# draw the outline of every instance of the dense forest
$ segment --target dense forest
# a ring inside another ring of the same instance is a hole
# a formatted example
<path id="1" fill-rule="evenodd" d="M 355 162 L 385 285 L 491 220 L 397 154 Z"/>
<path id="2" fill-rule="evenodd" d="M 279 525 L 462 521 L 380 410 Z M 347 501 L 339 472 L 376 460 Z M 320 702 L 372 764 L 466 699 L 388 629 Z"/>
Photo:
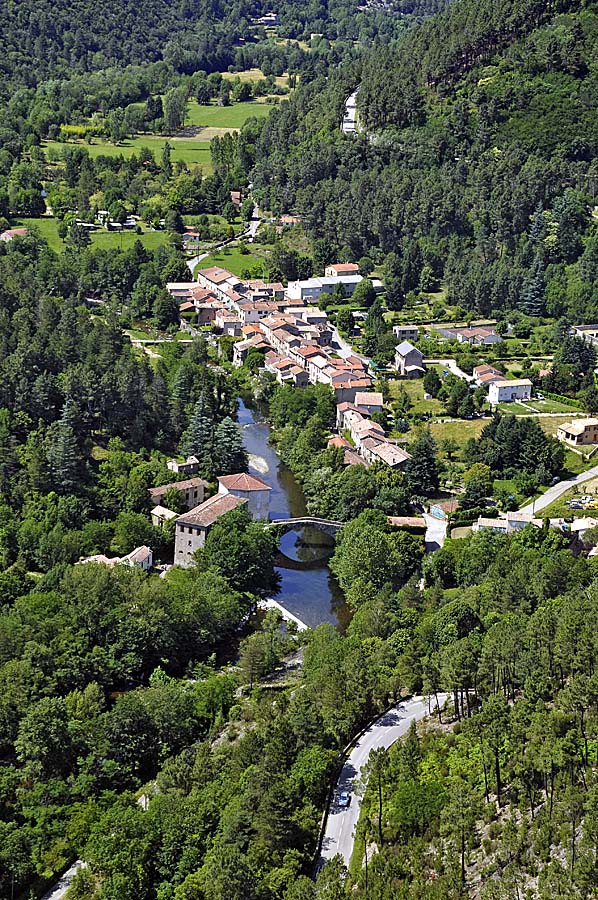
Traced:
<path id="1" fill-rule="evenodd" d="M 2 91 L 9 97 L 9 88 L 21 85 L 35 87 L 45 80 L 69 77 L 73 74 L 147 64 L 162 61 L 178 73 L 189 74 L 202 70 L 209 72 L 226 70 L 230 65 L 245 69 L 273 56 L 285 61 L 285 47 L 269 43 L 264 28 L 253 24 L 263 15 L 274 10 L 279 18 L 278 34 L 286 40 L 300 41 L 317 32 L 330 40 L 339 40 L 348 52 L 352 41 L 389 40 L 404 28 L 403 19 L 413 20 L 443 9 L 450 0 L 398 0 L 391 14 L 374 9 L 360 9 L 356 0 L 337 0 L 333 3 L 314 2 L 303 6 L 287 0 L 271 4 L 258 0 L 237 0 L 233 3 L 201 0 L 147 0 L 142 4 L 127 0 L 114 0 L 99 18 L 96 4 L 90 0 L 8 0 L 3 10 L 4 20 L 0 40 Z"/>
<path id="2" fill-rule="evenodd" d="M 302 87 L 261 125 L 253 182 L 265 205 L 298 213 L 316 250 L 331 247 L 344 258 L 360 258 L 364 253 L 383 266 L 390 304 L 399 309 L 407 293 L 435 283 L 445 285 L 447 301 L 486 315 L 509 309 L 589 321 L 596 318 L 596 234 L 590 209 L 595 199 L 597 172 L 595 161 L 598 144 L 594 60 L 598 43 L 598 16 L 593 2 L 580 10 L 559 12 L 563 5 L 537 4 L 537 16 L 524 15 L 533 4 L 507 4 L 515 19 L 511 22 L 501 5 L 459 0 L 439 17 L 418 27 L 395 46 L 374 49 L 364 60 L 360 73 L 353 65 Z M 348 92 L 357 86 L 361 133 L 344 138 L 338 128 Z M 486 45 L 502 10 L 509 41 L 498 40 L 494 49 L 466 58 L 460 34 Z M 462 67 L 446 79 L 454 54 Z M 437 70 L 444 75 L 437 85 L 430 73 Z"/>
<path id="3" fill-rule="evenodd" d="M 410 440 L 406 468 L 344 466 L 344 452 L 328 444 L 336 409 L 330 387 L 279 387 L 252 366 L 232 370 L 230 341 L 169 342 L 153 357 L 133 347 L 122 328 L 151 324 L 161 335 L 176 331 L 179 310 L 164 285 L 190 278 L 180 234 L 188 223 L 213 242 L 229 236 L 235 219 L 229 192 L 252 183 L 263 210 L 301 216 L 299 250 L 273 243 L 269 275 L 280 280 L 311 273 L 336 258 L 382 274 L 389 308 L 399 310 L 410 292 L 433 290 L 464 311 L 496 315 L 506 329 L 510 312 L 552 318 L 559 346 L 541 386 L 598 410 L 594 349 L 566 334 L 570 320 L 598 320 L 598 234 L 596 230 L 598 4 L 590 0 L 377 0 L 281 1 L 117 0 L 100 9 L 89 0 L 7 0 L 0 38 L 0 227 L 16 216 L 38 217 L 51 205 L 63 245 L 54 253 L 36 229 L 0 247 L 0 898 L 38 898 L 75 859 L 85 860 L 67 900 L 487 900 L 587 900 L 598 895 L 598 686 L 596 682 L 598 570 L 589 534 L 575 542 L 546 524 L 506 537 L 488 531 L 451 541 L 427 555 L 421 534 L 391 527 L 387 516 L 406 515 L 437 492 L 451 465 L 450 440 L 440 448 L 425 424 Z M 76 562 L 90 554 L 125 554 L 144 543 L 159 561 L 171 559 L 173 531 L 151 525 L 149 487 L 173 481 L 169 456 L 195 454 L 204 478 L 245 469 L 248 461 L 235 415 L 238 392 L 252 389 L 266 407 L 278 453 L 303 487 L 309 512 L 344 522 L 330 564 L 352 615 L 344 633 L 326 624 L 300 637 L 273 613 L 255 616 L 257 603 L 277 590 L 277 537 L 238 508 L 213 527 L 192 569 L 162 573 Z M 314 877 L 318 830 L 342 749 L 368 721 L 404 695 L 449 695 L 441 717 L 369 761 L 369 782 L 349 872 L 334 860 Z M 513 507 L 513 488 L 528 497 L 563 473 L 564 450 L 533 418 L 496 414 L 464 448 L 460 522 Z M 116 144 L 133 132 L 175 133 L 184 122 L 187 101 L 226 103 L 230 90 L 219 73 L 261 67 L 269 91 L 286 71 L 294 90 L 265 120 L 249 119 L 238 136 L 222 135 L 212 143 L 212 176 L 171 158 L 171 151 L 97 155 L 84 146 L 41 148 L 45 139 L 106 137 Z M 79 222 L 103 208 L 121 225 L 132 211 L 166 233 L 160 247 L 99 250 Z M 383 367 L 391 359 L 395 339 L 370 282 L 364 286 L 364 349 Z M 453 416 L 472 417 L 486 400 L 459 379 L 429 371 L 423 386 Z M 344 136 L 339 128 L 348 94 L 358 88 L 359 133 Z M 401 431 L 410 400 L 404 392 L 381 420 Z M 268 11 L 278 15 L 275 31 L 253 22 Z M 297 672 L 282 664 L 291 653 L 303 661 Z M 494 478 L 503 483 L 488 509 Z"/>

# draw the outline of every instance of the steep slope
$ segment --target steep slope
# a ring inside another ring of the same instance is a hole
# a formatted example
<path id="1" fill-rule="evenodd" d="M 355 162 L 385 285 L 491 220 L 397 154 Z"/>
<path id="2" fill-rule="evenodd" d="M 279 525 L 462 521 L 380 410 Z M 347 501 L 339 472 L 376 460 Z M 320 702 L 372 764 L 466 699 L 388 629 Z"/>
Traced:
<path id="1" fill-rule="evenodd" d="M 446 11 L 416 29 L 395 46 L 375 49 L 361 68 L 337 73 L 326 85 L 308 85 L 263 124 L 254 179 L 267 206 L 291 208 L 302 216 L 317 255 L 347 250 L 355 258 L 367 253 L 380 262 L 385 258 L 392 303 L 399 306 L 406 292 L 445 283 L 450 301 L 486 313 L 514 307 L 531 314 L 593 318 L 598 312 L 595 239 L 589 209 L 598 188 L 598 80 L 598 7 L 592 2 L 573 12 L 574 3 L 490 3 L 485 0 L 459 0 Z M 338 131 L 345 96 L 360 80 L 359 110 L 368 133 L 344 140 Z"/>

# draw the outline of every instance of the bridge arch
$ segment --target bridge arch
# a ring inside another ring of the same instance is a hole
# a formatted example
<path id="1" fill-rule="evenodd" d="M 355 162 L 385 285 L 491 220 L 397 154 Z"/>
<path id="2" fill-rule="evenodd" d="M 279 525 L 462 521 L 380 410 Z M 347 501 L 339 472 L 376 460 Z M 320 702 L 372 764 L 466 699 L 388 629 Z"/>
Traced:
<path id="1" fill-rule="evenodd" d="M 333 537 L 340 531 L 344 523 L 311 516 L 272 520 L 264 524 L 264 529 L 269 530 L 274 528 L 278 529 L 280 534 L 282 535 L 290 531 L 299 530 L 303 528 L 313 528 Z"/>

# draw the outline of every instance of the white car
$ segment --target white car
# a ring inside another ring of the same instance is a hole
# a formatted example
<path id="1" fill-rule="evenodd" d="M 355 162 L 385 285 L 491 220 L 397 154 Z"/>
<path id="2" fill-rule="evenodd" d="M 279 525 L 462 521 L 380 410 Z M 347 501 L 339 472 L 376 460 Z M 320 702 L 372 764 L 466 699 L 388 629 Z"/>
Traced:
<path id="1" fill-rule="evenodd" d="M 351 793 L 344 791 L 339 794 L 338 800 L 338 804 L 339 808 L 349 808 L 351 801 Z"/>

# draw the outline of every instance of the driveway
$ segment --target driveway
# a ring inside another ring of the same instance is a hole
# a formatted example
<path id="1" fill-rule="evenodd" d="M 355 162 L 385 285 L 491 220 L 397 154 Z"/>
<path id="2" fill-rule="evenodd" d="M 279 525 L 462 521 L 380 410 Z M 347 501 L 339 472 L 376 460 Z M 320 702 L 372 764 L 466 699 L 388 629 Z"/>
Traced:
<path id="1" fill-rule="evenodd" d="M 448 523 L 446 519 L 439 519 L 425 512 L 423 516 L 426 522 L 427 527 L 425 537 L 426 552 L 432 552 L 442 547 L 445 541 L 447 534 L 447 529 Z"/>
<path id="2" fill-rule="evenodd" d="M 420 720 L 429 715 L 428 702 L 421 697 L 416 697 L 398 704 L 372 724 L 352 749 L 344 765 L 336 786 L 334 797 L 329 807 L 326 828 L 318 868 L 339 853 L 347 867 L 353 854 L 355 826 L 358 820 L 362 797 L 357 793 L 352 793 L 350 807 L 342 809 L 338 805 L 338 797 L 341 791 L 353 792 L 361 776 L 361 771 L 367 762 L 372 749 L 387 748 L 408 732 L 412 722 Z M 435 700 L 431 699 L 431 709 L 435 709 Z M 446 695 L 441 695 L 439 699 L 442 704 Z"/>
<path id="3" fill-rule="evenodd" d="M 188 260 L 187 265 L 193 275 L 198 264 L 212 254 L 217 252 L 229 244 L 239 240 L 248 239 L 251 243 L 254 239 L 261 222 L 257 205 L 255 205 L 252 219 L 248 224 L 246 230 L 242 232 L 234 238 L 229 238 L 217 244 L 208 251 L 206 251 Z"/>
<path id="4" fill-rule="evenodd" d="M 469 383 L 474 381 L 474 376 L 466 374 L 457 364 L 456 359 L 424 359 L 424 365 L 438 365 L 442 366 L 453 374 Z"/>
<path id="5" fill-rule="evenodd" d="M 541 497 L 521 508 L 519 512 L 527 514 L 536 514 L 547 507 L 569 490 L 574 487 L 592 479 L 598 476 L 598 465 L 583 473 L 571 478 L 562 481 L 547 490 Z"/>

